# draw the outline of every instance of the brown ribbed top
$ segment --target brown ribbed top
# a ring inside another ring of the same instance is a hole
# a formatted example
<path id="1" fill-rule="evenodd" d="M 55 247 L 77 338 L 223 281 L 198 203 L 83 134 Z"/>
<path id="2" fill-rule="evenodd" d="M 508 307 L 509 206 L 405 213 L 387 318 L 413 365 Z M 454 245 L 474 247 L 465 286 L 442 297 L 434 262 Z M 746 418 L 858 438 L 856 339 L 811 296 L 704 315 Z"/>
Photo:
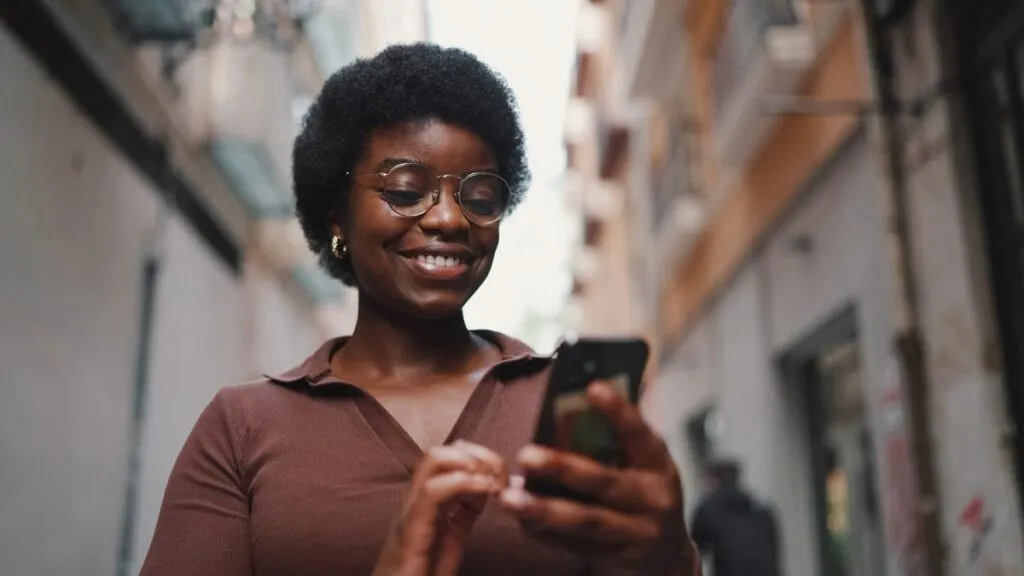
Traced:
<path id="1" fill-rule="evenodd" d="M 202 413 L 172 470 L 151 547 L 141 572 L 142 576 L 355 575 L 369 574 L 406 493 L 412 472 L 423 452 L 371 396 L 331 376 L 330 357 L 344 340 L 328 341 L 299 367 L 261 381 L 222 389 Z M 511 462 L 520 448 L 531 441 L 546 381 L 547 358 L 537 358 L 525 344 L 495 333 L 479 333 L 500 347 L 504 360 L 492 368 L 473 393 L 450 436 L 487 446 Z M 592 569 L 578 556 L 527 539 L 516 521 L 492 501 L 475 525 L 460 573 L 492 576 L 609 573 Z"/>

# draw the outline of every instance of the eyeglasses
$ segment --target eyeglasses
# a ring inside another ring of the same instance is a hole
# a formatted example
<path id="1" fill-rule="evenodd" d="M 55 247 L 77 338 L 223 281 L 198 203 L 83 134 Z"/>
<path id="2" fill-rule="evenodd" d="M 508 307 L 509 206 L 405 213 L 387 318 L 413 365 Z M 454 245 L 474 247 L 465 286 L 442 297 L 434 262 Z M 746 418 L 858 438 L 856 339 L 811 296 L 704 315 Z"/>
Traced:
<path id="1" fill-rule="evenodd" d="M 500 220 L 505 213 L 510 195 L 510 188 L 507 182 L 496 174 L 485 172 L 475 172 L 462 176 L 447 174 L 440 174 L 432 167 L 417 163 L 400 163 L 385 171 L 373 173 L 347 173 L 352 176 L 363 175 L 377 175 L 380 179 L 380 196 L 397 215 L 408 218 L 421 217 L 440 202 L 441 178 L 453 178 L 460 182 L 455 197 L 463 214 L 469 222 L 478 226 L 489 226 Z"/>

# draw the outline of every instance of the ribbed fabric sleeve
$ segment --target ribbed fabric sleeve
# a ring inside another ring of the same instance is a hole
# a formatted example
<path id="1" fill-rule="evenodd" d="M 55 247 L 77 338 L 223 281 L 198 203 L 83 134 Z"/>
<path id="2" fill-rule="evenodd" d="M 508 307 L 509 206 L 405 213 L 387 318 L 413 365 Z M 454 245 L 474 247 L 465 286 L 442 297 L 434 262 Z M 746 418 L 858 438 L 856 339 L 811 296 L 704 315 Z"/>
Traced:
<path id="1" fill-rule="evenodd" d="M 234 436 L 243 428 L 232 422 L 224 401 L 224 391 L 217 394 L 201 415 L 186 442 L 172 470 L 150 549 L 141 572 L 141 576 L 191 576 L 196 575 L 251 576 L 253 572 L 246 489 L 240 472 L 238 454 L 241 442 Z"/>

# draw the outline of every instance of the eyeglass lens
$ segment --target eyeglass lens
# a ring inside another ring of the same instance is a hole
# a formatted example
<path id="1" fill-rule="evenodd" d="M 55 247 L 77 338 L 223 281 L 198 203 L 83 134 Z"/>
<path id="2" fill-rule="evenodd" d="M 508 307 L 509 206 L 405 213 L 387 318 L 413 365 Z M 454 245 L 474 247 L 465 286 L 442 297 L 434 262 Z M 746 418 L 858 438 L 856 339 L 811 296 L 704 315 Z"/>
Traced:
<path id="1" fill-rule="evenodd" d="M 434 206 L 433 191 L 440 185 L 435 171 L 427 166 L 408 164 L 394 166 L 385 176 L 383 198 L 398 214 L 408 217 L 417 217 L 423 215 Z M 507 186 L 501 178 L 495 175 L 484 173 L 477 173 L 463 179 L 458 198 L 461 209 L 468 220 L 479 225 L 489 224 L 501 218 L 508 196 Z"/>

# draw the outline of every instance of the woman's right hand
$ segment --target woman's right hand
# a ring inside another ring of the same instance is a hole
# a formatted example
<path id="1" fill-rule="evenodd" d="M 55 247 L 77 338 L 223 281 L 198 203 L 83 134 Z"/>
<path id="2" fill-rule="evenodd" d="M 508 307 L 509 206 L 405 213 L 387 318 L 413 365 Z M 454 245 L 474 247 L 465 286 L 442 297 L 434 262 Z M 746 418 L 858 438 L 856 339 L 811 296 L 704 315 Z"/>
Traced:
<path id="1" fill-rule="evenodd" d="M 487 448 L 459 440 L 450 445 L 440 446 L 429 449 L 415 472 L 402 510 L 383 548 L 372 576 L 441 576 L 454 575 L 457 571 L 473 524 L 484 508 L 489 498 L 498 494 L 508 485 L 509 477 L 506 465 L 501 457 Z"/>

